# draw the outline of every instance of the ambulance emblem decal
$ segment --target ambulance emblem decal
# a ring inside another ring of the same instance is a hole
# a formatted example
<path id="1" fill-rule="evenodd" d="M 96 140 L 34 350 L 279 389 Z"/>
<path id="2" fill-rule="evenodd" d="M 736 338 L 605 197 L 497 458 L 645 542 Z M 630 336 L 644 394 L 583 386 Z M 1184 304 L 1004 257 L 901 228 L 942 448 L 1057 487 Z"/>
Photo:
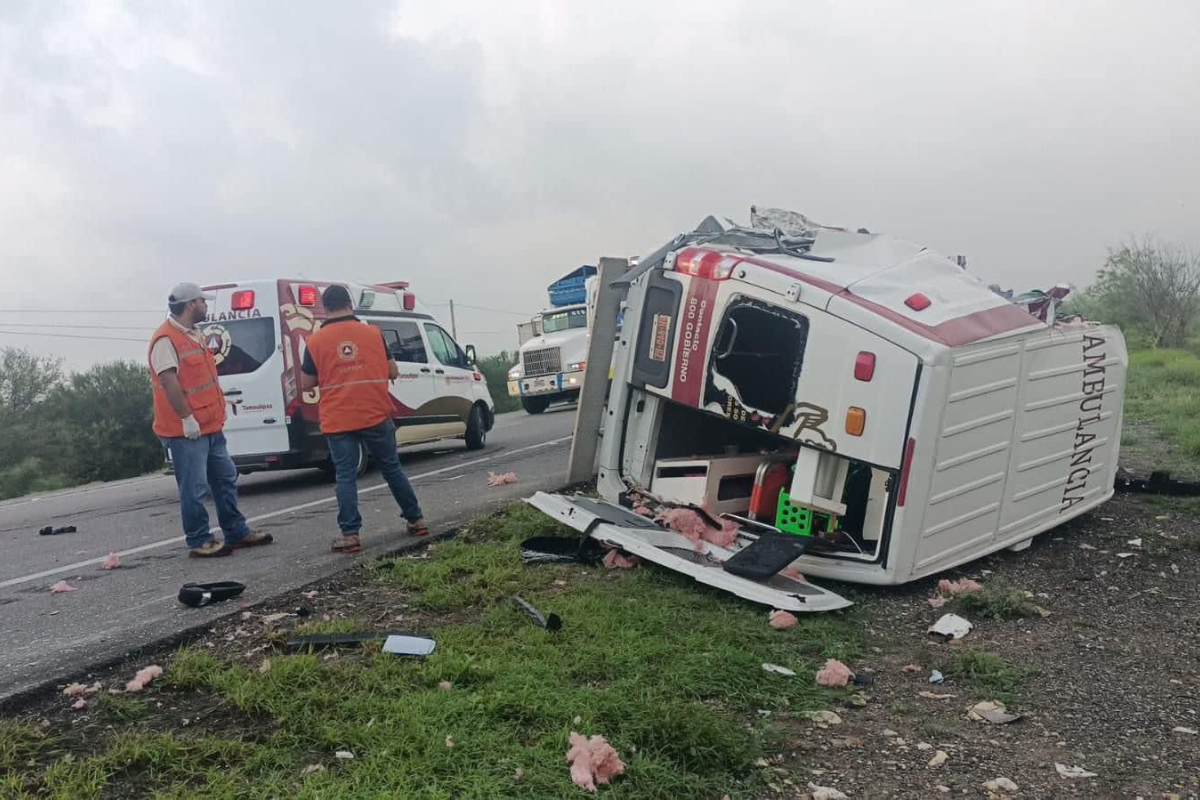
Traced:
<path id="1" fill-rule="evenodd" d="M 223 325 L 209 325 L 204 328 L 204 345 L 212 354 L 217 365 L 221 364 L 228 355 L 232 344 L 230 334 Z"/>
<path id="2" fill-rule="evenodd" d="M 353 341 L 343 341 L 338 346 L 338 352 L 341 359 L 349 361 L 355 359 L 358 354 L 358 347 Z"/>

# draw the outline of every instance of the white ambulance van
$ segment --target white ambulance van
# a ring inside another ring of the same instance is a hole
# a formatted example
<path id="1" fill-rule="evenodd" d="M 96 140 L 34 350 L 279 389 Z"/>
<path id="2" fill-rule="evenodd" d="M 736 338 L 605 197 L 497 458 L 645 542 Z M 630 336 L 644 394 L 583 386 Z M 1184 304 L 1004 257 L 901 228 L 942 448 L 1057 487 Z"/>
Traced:
<path id="1" fill-rule="evenodd" d="M 807 576 L 870 584 L 899 584 L 938 573 L 1002 549 L 1022 550 L 1038 534 L 1095 508 L 1114 494 L 1128 353 L 1118 328 L 1079 321 L 1043 321 L 994 292 L 948 257 L 892 237 L 817 226 L 728 228 L 710 217 L 693 233 L 680 236 L 627 273 L 627 306 L 599 453 L 599 500 L 538 493 L 529 502 L 592 537 L 746 598 L 782 609 L 815 611 L 842 607 L 850 603 L 824 588 L 780 574 L 789 567 Z M 694 542 L 644 516 L 672 505 L 737 522 L 737 538 L 728 547 Z"/>
<path id="2" fill-rule="evenodd" d="M 201 325 L 207 345 L 215 357 L 229 412 L 224 430 L 231 455 L 240 472 L 319 466 L 331 470 L 327 444 L 319 429 L 318 407 L 319 389 L 302 393 L 299 383 L 307 338 L 327 317 L 321 298 L 323 290 L 334 282 L 346 287 L 355 303 L 355 315 L 380 329 L 392 358 L 399 364 L 400 376 L 390 384 L 398 446 L 460 438 L 470 450 L 482 448 L 494 423 L 495 406 L 483 376 L 474 366 L 474 347 L 461 348 L 403 281 L 374 285 L 337 281 L 277 279 L 238 282 L 203 287 L 217 298 L 209 304 L 210 315 Z M 360 454 L 360 473 L 368 468 L 366 449 Z"/>

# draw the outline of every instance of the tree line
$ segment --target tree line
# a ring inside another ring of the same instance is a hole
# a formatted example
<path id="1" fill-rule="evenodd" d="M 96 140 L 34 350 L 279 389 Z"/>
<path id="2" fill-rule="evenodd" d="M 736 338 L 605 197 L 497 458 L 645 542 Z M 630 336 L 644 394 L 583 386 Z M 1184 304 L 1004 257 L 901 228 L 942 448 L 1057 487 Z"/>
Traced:
<path id="1" fill-rule="evenodd" d="M 37 356 L 22 348 L 6 347 L 0 350 L 0 500 L 99 481 L 117 480 L 157 471 L 164 467 L 164 451 L 152 429 L 152 389 L 146 364 L 127 360 L 107 362 L 69 375 L 65 373 L 61 359 Z M 499 412 L 515 410 L 515 403 L 507 396 L 506 377 L 516 355 L 503 354 L 481 359 L 477 367 L 485 375 Z"/>

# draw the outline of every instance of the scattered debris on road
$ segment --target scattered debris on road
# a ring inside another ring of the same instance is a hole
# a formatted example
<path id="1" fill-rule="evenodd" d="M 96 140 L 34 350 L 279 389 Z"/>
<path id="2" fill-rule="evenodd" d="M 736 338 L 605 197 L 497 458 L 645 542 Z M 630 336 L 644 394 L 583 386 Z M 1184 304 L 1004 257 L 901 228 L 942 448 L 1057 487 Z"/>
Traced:
<path id="1" fill-rule="evenodd" d="M 51 593 L 58 594 L 76 591 L 76 587 L 72 586 L 64 580 L 61 580 L 51 586 L 50 589 Z"/>
<path id="2" fill-rule="evenodd" d="M 241 595 L 247 586 L 239 582 L 231 581 L 204 583 L 205 584 L 187 583 L 182 586 L 178 594 L 178 600 L 185 605 L 197 608 L 216 602 L 227 600 Z"/>
<path id="3" fill-rule="evenodd" d="M 489 471 L 488 476 L 488 487 L 494 487 L 516 483 L 517 479 L 515 472 L 510 472 L 498 474 Z"/>
<path id="4" fill-rule="evenodd" d="M 52 526 L 46 526 L 39 530 L 39 535 L 44 536 L 65 534 L 77 532 L 77 529 L 74 525 L 55 528 Z"/>
<path id="5" fill-rule="evenodd" d="M 120 560 L 118 556 L 115 552 L 111 552 L 101 563 L 101 569 L 106 570 L 112 570 L 120 567 Z"/>

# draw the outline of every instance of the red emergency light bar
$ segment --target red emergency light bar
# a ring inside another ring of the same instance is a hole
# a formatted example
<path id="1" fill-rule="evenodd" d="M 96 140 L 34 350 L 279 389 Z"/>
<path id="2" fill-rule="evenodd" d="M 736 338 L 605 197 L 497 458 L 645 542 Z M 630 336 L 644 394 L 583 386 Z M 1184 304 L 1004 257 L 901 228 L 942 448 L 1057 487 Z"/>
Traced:
<path id="1" fill-rule="evenodd" d="M 713 280 L 724 280 L 730 277 L 735 266 L 743 260 L 741 256 L 709 250 L 703 248 L 689 247 L 676 252 L 673 268 L 676 272 Z"/>
<path id="2" fill-rule="evenodd" d="M 313 285 L 301 285 L 298 289 L 298 302 L 303 306 L 315 306 L 317 301 L 317 288 Z"/>
<path id="3" fill-rule="evenodd" d="M 407 288 L 410 284 L 408 281 L 394 281 L 390 282 L 384 282 L 377 285 L 383 287 L 398 290 L 402 290 Z"/>
<path id="4" fill-rule="evenodd" d="M 253 308 L 255 304 L 255 294 L 254 290 L 241 290 L 233 293 L 231 300 L 231 309 L 235 311 L 245 310 L 249 310 Z"/>

